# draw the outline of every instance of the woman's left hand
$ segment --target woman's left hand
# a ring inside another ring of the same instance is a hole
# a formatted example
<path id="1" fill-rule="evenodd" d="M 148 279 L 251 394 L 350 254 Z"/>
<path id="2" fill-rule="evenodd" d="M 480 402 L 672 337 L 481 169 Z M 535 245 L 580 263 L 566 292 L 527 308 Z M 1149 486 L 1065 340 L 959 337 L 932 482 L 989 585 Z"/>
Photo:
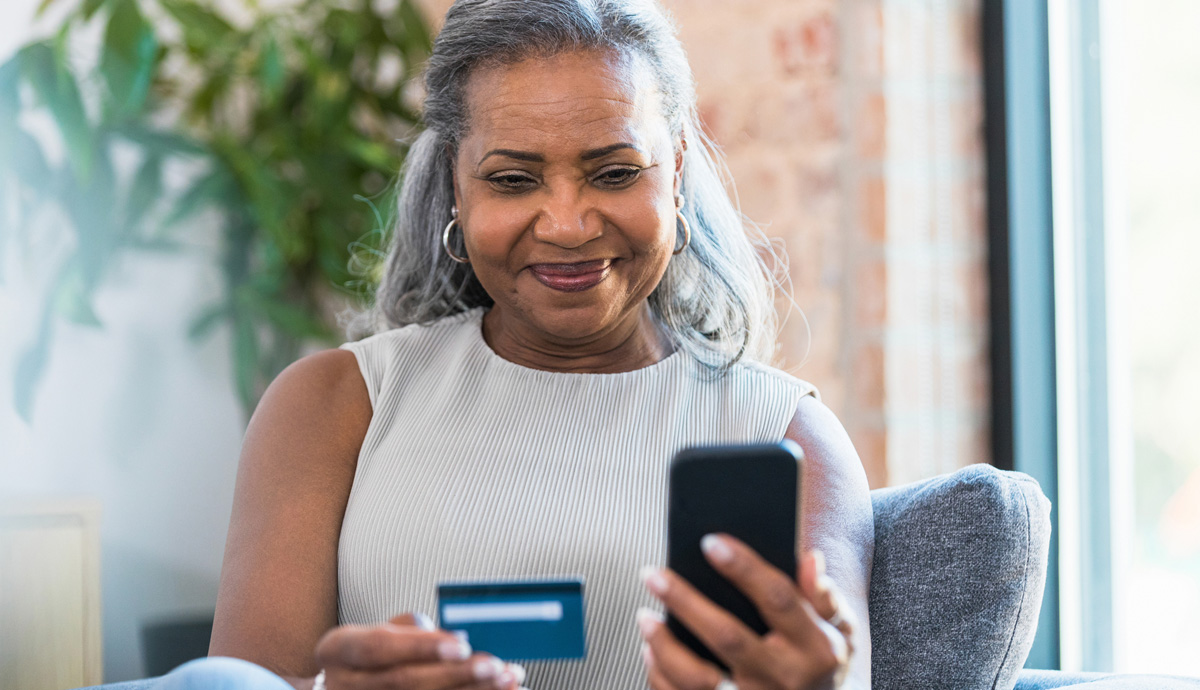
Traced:
<path id="1" fill-rule="evenodd" d="M 728 678 L 720 668 L 696 656 L 673 636 L 657 614 L 644 608 L 638 615 L 638 624 L 645 642 L 643 649 L 650 687 L 656 690 L 794 690 L 838 687 L 846 673 L 853 650 L 853 624 L 849 607 L 841 605 L 837 591 L 824 572 L 824 560 L 819 552 L 809 552 L 800 562 L 799 582 L 794 582 L 738 539 L 725 535 L 706 535 L 701 549 L 715 569 L 741 590 L 756 606 L 770 630 L 761 637 L 670 570 L 647 570 L 643 575 L 648 590 L 732 670 Z"/>

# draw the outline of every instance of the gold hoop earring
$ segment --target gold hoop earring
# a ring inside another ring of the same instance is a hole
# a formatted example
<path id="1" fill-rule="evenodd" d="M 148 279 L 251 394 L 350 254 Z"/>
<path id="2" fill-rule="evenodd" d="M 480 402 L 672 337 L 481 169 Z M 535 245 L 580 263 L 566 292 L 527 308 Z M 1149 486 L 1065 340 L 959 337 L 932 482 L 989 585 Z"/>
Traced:
<path id="1" fill-rule="evenodd" d="M 457 216 L 458 216 L 457 208 L 452 208 L 452 220 L 446 225 L 442 235 L 443 246 L 448 256 L 454 261 L 461 264 L 470 264 L 469 258 L 458 256 L 451 250 L 449 241 L 451 231 L 458 222 Z M 465 235 L 464 237 L 464 245 L 465 243 Z"/>
<path id="2" fill-rule="evenodd" d="M 684 252 L 690 243 L 691 232 L 689 223 L 686 218 L 681 212 L 685 202 L 685 198 L 681 196 L 677 198 L 676 207 L 676 218 L 679 224 L 682 224 L 684 232 L 684 240 L 682 246 L 672 252 L 674 256 Z"/>

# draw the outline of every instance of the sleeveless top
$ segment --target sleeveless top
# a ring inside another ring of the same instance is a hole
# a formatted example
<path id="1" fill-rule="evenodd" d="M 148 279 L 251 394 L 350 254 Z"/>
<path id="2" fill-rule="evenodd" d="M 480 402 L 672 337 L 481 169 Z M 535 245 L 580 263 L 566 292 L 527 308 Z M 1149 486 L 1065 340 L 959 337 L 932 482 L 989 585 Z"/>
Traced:
<path id="1" fill-rule="evenodd" d="M 547 372 L 518 365 L 497 355 L 482 337 L 482 307 L 423 325 L 407 325 L 339 346 L 355 353 L 374 411 L 362 445 L 341 530 L 338 558 L 338 611 L 341 624 L 378 624 L 402 612 L 420 611 L 436 619 L 436 589 L 439 582 L 584 577 L 586 660 L 524 662 L 532 690 L 635 690 L 646 685 L 634 612 L 641 606 L 660 608 L 641 583 L 638 571 L 647 564 L 664 564 L 667 469 L 674 453 L 687 445 L 781 441 L 803 395 L 817 395 L 812 385 L 765 365 L 742 361 L 718 379 L 682 349 L 643 369 L 609 374 Z"/>

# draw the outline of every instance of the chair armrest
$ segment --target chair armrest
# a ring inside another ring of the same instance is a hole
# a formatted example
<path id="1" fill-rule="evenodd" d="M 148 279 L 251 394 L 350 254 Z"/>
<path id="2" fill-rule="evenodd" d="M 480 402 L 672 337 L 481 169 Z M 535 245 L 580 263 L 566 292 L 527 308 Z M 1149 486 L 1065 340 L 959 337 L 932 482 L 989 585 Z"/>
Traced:
<path id="1" fill-rule="evenodd" d="M 1033 642 L 1045 582 L 1050 533 L 1050 503 L 1033 478 L 1021 473 L 1001 471 L 987 465 L 972 465 L 956 472 L 912 484 L 872 492 L 876 539 L 869 604 L 872 647 L 872 686 L 878 690 L 890 688 L 1013 688 Z"/>

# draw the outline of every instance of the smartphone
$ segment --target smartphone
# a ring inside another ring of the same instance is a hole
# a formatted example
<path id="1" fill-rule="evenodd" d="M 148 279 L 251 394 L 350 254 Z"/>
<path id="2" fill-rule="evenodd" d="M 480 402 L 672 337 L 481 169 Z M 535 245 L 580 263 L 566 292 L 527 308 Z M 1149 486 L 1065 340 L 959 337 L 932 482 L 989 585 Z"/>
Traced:
<path id="1" fill-rule="evenodd" d="M 715 603 L 737 617 L 758 634 L 766 634 L 768 628 L 753 603 L 710 565 L 700 549 L 701 538 L 708 533 L 725 533 L 737 537 L 792 579 L 796 579 L 797 558 L 796 553 L 803 452 L 796 443 L 786 440 L 777 444 L 714 446 L 684 448 L 671 461 L 668 488 L 667 565 Z M 676 638 L 698 655 L 728 671 L 727 667 L 678 620 L 668 614 L 667 625 Z"/>

